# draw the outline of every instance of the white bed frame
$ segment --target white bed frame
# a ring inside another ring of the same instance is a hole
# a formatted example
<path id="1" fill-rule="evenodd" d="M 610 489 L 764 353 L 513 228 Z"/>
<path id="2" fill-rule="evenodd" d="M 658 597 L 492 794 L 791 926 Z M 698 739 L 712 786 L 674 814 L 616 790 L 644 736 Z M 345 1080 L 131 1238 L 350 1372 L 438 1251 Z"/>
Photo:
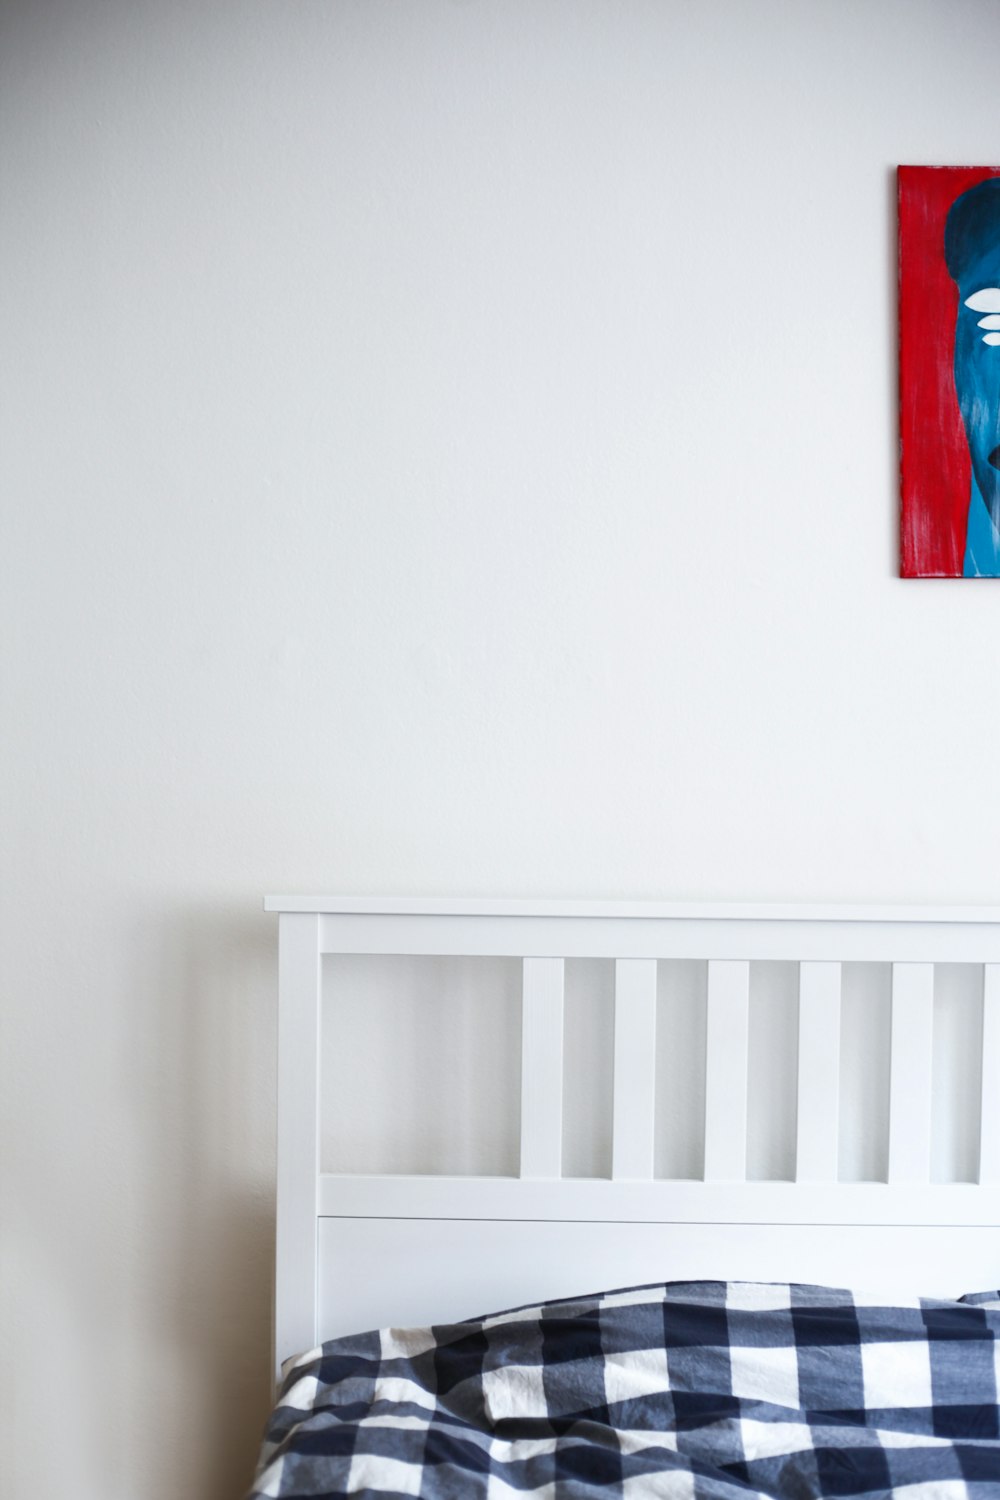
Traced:
<path id="1" fill-rule="evenodd" d="M 275 1319 L 276 1362 L 332 1336 L 374 1326 L 438 1323 L 499 1308 L 618 1285 L 688 1278 L 790 1280 L 861 1287 L 896 1300 L 921 1293 L 948 1296 L 1000 1282 L 1000 909 L 705 905 L 588 902 L 307 898 L 277 896 L 264 902 L 279 918 L 278 1196 Z M 329 1175 L 319 1170 L 322 961 L 324 954 L 513 956 L 523 962 L 520 1174 L 516 1177 Z M 615 960 L 612 1171 L 609 1180 L 562 1177 L 563 961 L 577 956 Z M 837 1180 L 841 963 L 887 962 L 893 965 L 887 1182 L 860 1183 Z M 657 959 L 707 961 L 707 1025 L 703 1180 L 653 1179 Z M 749 973 L 754 960 L 790 960 L 799 963 L 799 1028 L 795 1181 L 746 1181 Z M 935 963 L 982 965 L 983 1010 L 978 1182 L 941 1184 L 930 1181 L 932 1038 Z"/>

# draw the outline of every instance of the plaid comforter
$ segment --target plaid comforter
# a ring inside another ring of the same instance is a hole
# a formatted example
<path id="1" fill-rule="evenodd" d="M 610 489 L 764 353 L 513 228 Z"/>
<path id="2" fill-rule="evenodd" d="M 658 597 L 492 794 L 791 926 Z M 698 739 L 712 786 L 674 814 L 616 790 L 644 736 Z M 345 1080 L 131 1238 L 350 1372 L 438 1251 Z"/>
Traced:
<path id="1" fill-rule="evenodd" d="M 888 1307 L 842 1291 L 795 1285 L 701 1282 L 639 1288 L 542 1305 L 451 1326 L 367 1333 L 330 1342 L 290 1365 L 268 1432 L 252 1497 L 424 1496 L 429 1500 L 620 1496 L 694 1500 L 745 1500 L 749 1497 L 893 1496 L 895 1500 L 965 1500 L 1000 1497 L 1000 1292 Z"/>

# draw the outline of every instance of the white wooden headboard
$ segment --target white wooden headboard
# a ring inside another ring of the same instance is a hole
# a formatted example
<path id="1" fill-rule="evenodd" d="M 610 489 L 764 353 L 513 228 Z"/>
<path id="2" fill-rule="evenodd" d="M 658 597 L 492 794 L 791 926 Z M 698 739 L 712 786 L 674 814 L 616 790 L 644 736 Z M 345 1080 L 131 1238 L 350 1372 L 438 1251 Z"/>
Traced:
<path id="1" fill-rule="evenodd" d="M 279 913 L 278 1191 L 275 1333 L 278 1362 L 328 1337 L 377 1325 L 441 1322 L 506 1306 L 635 1282 L 696 1278 L 791 1280 L 863 1287 L 885 1296 L 951 1295 L 1000 1282 L 1000 909 L 893 908 L 327 898 L 267 897 L 265 909 Z M 323 1174 L 319 1159 L 322 960 L 325 954 L 506 956 L 523 962 L 520 1173 L 515 1177 Z M 838 1146 L 841 966 L 848 961 L 892 964 L 888 1169 L 882 1183 L 839 1181 Z M 562 1177 L 564 967 L 574 958 L 612 959 L 615 978 L 612 1169 L 610 1179 Z M 698 1181 L 653 1178 L 657 960 L 700 960 L 706 964 L 704 1171 Z M 799 964 L 798 1067 L 794 1181 L 746 1181 L 750 964 L 764 959 Z M 981 1075 L 978 1091 L 978 1181 L 946 1184 L 930 1181 L 935 964 L 975 965 L 982 984 Z"/>

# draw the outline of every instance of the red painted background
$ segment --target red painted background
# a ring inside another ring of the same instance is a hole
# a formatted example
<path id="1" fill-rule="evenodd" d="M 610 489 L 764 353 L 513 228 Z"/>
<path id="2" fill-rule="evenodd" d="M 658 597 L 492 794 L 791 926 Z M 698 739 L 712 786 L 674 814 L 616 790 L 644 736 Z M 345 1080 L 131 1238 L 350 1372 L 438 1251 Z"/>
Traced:
<path id="1" fill-rule="evenodd" d="M 901 572 L 904 577 L 962 577 L 970 486 L 970 461 L 954 388 L 952 369 L 957 290 L 947 271 L 943 251 L 944 224 L 949 207 L 958 195 L 981 180 L 1000 175 L 1000 167 L 898 167 L 900 438 L 901 466 Z"/>

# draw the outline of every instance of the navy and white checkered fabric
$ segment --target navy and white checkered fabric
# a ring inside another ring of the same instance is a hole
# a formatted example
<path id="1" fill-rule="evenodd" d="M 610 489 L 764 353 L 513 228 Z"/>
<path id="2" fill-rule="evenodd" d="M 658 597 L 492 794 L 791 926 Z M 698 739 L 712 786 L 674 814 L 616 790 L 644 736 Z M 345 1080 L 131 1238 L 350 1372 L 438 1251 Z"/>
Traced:
<path id="1" fill-rule="evenodd" d="M 374 1332 L 332 1341 L 292 1364 L 267 1432 L 253 1497 L 423 1496 L 428 1500 L 642 1496 L 682 1500 L 745 1500 L 749 1497 L 893 1496 L 895 1500 L 967 1500 L 1000 1497 L 1000 1292 L 981 1293 L 955 1302 L 924 1300 L 892 1307 L 843 1291 L 793 1285 L 701 1282 L 639 1288 L 557 1302 L 445 1327 Z"/>

